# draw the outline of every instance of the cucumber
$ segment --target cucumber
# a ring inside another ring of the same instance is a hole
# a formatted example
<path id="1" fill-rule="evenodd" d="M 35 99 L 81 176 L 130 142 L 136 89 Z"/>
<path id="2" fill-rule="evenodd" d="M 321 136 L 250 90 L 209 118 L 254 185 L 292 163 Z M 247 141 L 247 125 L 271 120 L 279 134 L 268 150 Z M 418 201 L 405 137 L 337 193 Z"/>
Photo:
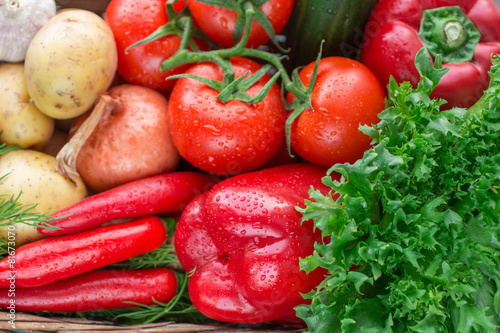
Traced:
<path id="1" fill-rule="evenodd" d="M 286 44 L 293 52 L 289 56 L 289 68 L 294 68 L 305 65 L 315 60 L 318 54 L 321 42 L 324 38 L 322 56 L 342 56 L 357 60 L 363 39 L 365 25 L 373 8 L 378 0 L 296 0 L 295 6 L 285 32 Z"/>

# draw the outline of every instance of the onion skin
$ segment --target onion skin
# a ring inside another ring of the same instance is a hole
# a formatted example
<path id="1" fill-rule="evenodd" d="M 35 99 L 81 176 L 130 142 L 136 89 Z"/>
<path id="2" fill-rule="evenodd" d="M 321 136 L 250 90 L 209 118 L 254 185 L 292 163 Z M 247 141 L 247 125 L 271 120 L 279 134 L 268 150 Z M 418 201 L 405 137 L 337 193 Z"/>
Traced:
<path id="1" fill-rule="evenodd" d="M 113 108 L 108 117 L 103 118 L 83 145 L 76 160 L 76 169 L 88 187 L 97 192 L 101 192 L 129 182 L 151 176 L 174 171 L 179 163 L 179 155 L 173 143 L 170 133 L 167 117 L 167 106 L 168 102 L 165 96 L 150 88 L 128 84 L 123 84 L 111 88 L 108 93 L 114 104 Z M 69 135 L 72 135 L 89 115 L 85 114 L 75 120 Z"/>

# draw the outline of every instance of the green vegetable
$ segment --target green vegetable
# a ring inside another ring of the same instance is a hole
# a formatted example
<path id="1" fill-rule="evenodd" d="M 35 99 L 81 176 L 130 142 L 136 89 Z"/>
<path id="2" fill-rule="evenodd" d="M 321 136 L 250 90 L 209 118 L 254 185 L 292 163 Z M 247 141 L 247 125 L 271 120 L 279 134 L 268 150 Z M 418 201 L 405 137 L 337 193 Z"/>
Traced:
<path id="1" fill-rule="evenodd" d="M 310 193 L 312 199 L 302 211 L 304 220 L 313 219 L 316 226 L 332 240 L 327 245 L 317 245 L 315 254 L 301 261 L 301 267 L 308 272 L 319 266 L 327 268 L 330 273 L 319 286 L 304 297 L 312 300 L 312 304 L 297 307 L 297 314 L 306 321 L 310 332 L 499 332 L 500 328 L 500 109 L 500 57 L 493 58 L 490 86 L 479 101 L 469 109 L 456 108 L 448 111 L 439 111 L 443 101 L 430 99 L 429 95 L 446 71 L 438 58 L 433 69 L 426 49 L 417 53 L 416 64 L 422 78 L 415 90 L 406 82 L 399 86 L 391 79 L 386 109 L 380 115 L 381 121 L 375 126 L 361 129 L 374 140 L 374 146 L 355 164 L 336 164 L 328 172 L 339 172 L 343 176 L 341 182 L 335 182 L 328 176 L 322 180 L 341 195 L 336 201 L 312 189 Z"/>
<path id="2" fill-rule="evenodd" d="M 286 29 L 286 44 L 292 50 L 296 50 L 290 58 L 290 68 L 295 68 L 299 66 L 304 66 L 315 60 L 321 44 L 324 39 L 323 56 L 340 56 L 354 58 L 358 56 L 363 39 L 365 25 L 371 12 L 378 0 L 363 0 L 359 1 L 345 0 L 296 0 L 293 12 Z"/>

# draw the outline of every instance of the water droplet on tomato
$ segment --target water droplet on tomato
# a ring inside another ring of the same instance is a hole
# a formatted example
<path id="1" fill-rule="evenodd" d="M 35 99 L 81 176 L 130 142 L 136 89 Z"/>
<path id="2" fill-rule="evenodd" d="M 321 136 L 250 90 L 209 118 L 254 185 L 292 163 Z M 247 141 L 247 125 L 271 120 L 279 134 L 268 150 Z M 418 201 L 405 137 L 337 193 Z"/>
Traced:
<path id="1" fill-rule="evenodd" d="M 220 20 L 221 27 L 224 29 L 228 29 L 228 19 L 225 17 L 221 17 Z"/>
<path id="2" fill-rule="evenodd" d="M 204 125 L 203 124 L 203 128 L 213 136 L 219 136 L 221 135 L 221 131 L 216 127 L 212 125 L 208 124 Z"/>

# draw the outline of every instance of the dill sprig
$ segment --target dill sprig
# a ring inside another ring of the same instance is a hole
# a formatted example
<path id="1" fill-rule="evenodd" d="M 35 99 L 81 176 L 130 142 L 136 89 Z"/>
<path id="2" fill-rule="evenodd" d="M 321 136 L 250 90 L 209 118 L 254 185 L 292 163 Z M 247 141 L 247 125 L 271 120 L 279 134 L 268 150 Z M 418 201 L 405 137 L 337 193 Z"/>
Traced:
<path id="1" fill-rule="evenodd" d="M 22 194 L 21 190 L 17 195 L 8 195 L 0 193 L 0 227 L 12 225 L 18 223 L 22 223 L 38 227 L 53 229 L 59 229 L 47 223 L 56 219 L 56 218 L 49 215 L 49 212 L 43 213 L 37 212 L 34 210 L 37 204 L 24 204 L 19 201 Z M 17 149 L 21 149 L 21 146 L 8 146 L 5 144 L 0 144 L 0 156 Z M 0 175 L 0 182 L 1 182 L 10 174 Z"/>
<path id="2" fill-rule="evenodd" d="M 72 317 L 78 317 L 93 320 L 108 320 L 118 324 L 135 325 L 147 324 L 159 321 L 168 321 L 198 323 L 209 320 L 208 318 L 200 313 L 192 304 L 189 297 L 188 288 L 188 281 L 189 273 L 184 271 L 180 264 L 173 245 L 167 243 L 153 251 L 136 256 L 120 262 L 109 265 L 104 269 L 130 269 L 132 270 L 164 267 L 172 269 L 176 275 L 178 283 L 178 289 L 176 295 L 173 299 L 166 303 L 155 301 L 154 305 L 148 305 L 133 303 L 136 307 L 112 309 L 86 312 L 82 312 L 74 314 L 67 313 L 61 315 Z M 171 217 L 162 219 L 166 226 L 169 234 L 172 236 L 175 230 L 176 220 Z"/>
<path id="3" fill-rule="evenodd" d="M 118 269 L 122 268 L 125 269 L 141 269 L 161 267 L 180 267 L 180 264 L 178 260 L 177 256 L 174 251 L 174 246 L 171 244 L 164 244 L 159 248 L 153 251 L 136 256 L 121 262 L 116 263 L 109 266 L 109 268 L 113 268 Z"/>
<path id="4" fill-rule="evenodd" d="M 155 301 L 155 305 L 147 305 L 136 303 L 131 303 L 138 307 L 122 308 L 85 312 L 73 313 L 51 313 L 46 315 L 84 318 L 90 320 L 102 320 L 111 321 L 116 324 L 127 325 L 139 325 L 162 321 L 188 322 L 191 323 L 201 323 L 210 319 L 200 313 L 192 304 L 189 298 L 187 289 L 188 283 L 188 277 L 187 272 L 175 272 L 178 282 L 178 288 L 176 296 L 168 302 L 164 303 Z"/>
<path id="5" fill-rule="evenodd" d="M 34 211 L 37 204 L 24 204 L 19 201 L 19 199 L 22 194 L 21 191 L 17 196 L 11 195 L 0 194 L 0 226 L 6 226 L 18 223 L 22 223 L 38 227 L 41 227 L 49 229 L 60 229 L 47 223 L 56 219 L 56 218 L 49 215 L 49 213 L 41 213 Z M 7 175 L 2 176 L 4 177 L 0 177 L 1 182 Z"/>

